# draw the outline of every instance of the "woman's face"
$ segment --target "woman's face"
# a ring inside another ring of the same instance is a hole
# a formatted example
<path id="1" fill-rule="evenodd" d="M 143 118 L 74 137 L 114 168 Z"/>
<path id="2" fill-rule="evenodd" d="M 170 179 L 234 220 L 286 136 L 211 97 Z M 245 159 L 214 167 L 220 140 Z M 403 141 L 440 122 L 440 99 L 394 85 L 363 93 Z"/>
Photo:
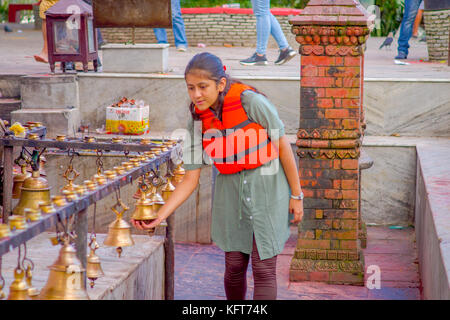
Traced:
<path id="1" fill-rule="evenodd" d="M 226 83 L 226 79 L 222 77 L 218 84 L 217 82 L 208 78 L 205 73 L 197 72 L 189 72 L 186 76 L 186 83 L 189 95 L 191 100 L 201 112 L 211 107 L 214 109 L 217 106 L 219 94 L 224 90 Z"/>

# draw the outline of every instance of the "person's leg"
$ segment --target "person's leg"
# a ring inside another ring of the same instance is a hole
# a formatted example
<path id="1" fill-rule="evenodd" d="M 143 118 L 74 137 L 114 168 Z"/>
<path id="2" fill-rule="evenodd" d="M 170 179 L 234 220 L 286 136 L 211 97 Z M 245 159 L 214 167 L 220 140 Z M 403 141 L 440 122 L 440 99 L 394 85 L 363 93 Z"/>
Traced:
<path id="1" fill-rule="evenodd" d="M 178 49 L 179 48 L 181 47 L 186 48 L 188 44 L 186 38 L 184 22 L 181 12 L 180 0 L 171 0 L 172 20 L 173 30 L 175 45 Z"/>
<path id="2" fill-rule="evenodd" d="M 401 23 L 399 39 L 398 40 L 398 56 L 401 56 L 401 54 L 408 55 L 409 43 L 408 43 L 412 35 L 412 31 L 413 25 L 417 12 L 422 0 L 405 0 L 404 15 Z"/>
<path id="3" fill-rule="evenodd" d="M 249 255 L 245 254 L 241 252 L 233 251 L 235 252 L 225 252 L 225 263 L 224 286 L 227 300 L 245 300 L 247 285 L 247 281 L 246 276 L 249 258 Z"/>
<path id="4" fill-rule="evenodd" d="M 254 14 L 256 18 L 256 24 L 257 40 L 256 53 L 260 55 L 265 55 L 266 53 L 267 45 L 269 37 L 271 30 L 271 21 L 270 4 L 270 0 L 252 0 L 252 6 Z"/>
<path id="5" fill-rule="evenodd" d="M 285 36 L 278 21 L 272 13 L 270 13 L 270 27 L 271 25 L 270 32 L 271 34 L 274 38 L 278 45 L 281 51 L 289 47 L 289 45 Z"/>
<path id="6" fill-rule="evenodd" d="M 163 28 L 153 28 L 154 33 L 157 40 L 157 43 L 168 43 L 167 38 L 167 34 L 165 29 Z"/>
<path id="7" fill-rule="evenodd" d="M 277 294 L 276 264 L 277 260 L 277 256 L 267 259 L 261 260 L 258 252 L 255 239 L 253 241 L 253 248 L 251 256 L 252 262 L 252 266 L 254 281 L 254 293 L 253 300 L 276 300 Z"/>

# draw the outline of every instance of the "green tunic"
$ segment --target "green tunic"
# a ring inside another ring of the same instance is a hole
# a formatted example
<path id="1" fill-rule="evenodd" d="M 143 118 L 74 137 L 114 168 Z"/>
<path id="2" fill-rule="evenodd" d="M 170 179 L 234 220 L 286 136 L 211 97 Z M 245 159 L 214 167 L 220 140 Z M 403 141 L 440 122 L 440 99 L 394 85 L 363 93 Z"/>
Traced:
<path id="1" fill-rule="evenodd" d="M 254 234 L 259 254 L 261 259 L 270 258 L 281 253 L 289 235 L 289 217 L 288 213 L 290 190 L 283 168 L 278 158 L 264 165 L 252 170 L 245 170 L 235 174 L 218 174 L 216 179 L 212 212 L 212 221 L 211 236 L 216 245 L 226 252 L 231 251 L 239 251 L 251 255 Z M 271 139 L 275 141 L 284 135 L 284 126 L 278 115 L 276 108 L 265 96 L 251 91 L 244 91 L 241 97 L 242 104 L 249 118 L 263 126 L 267 131 Z M 190 142 L 186 141 L 183 153 L 185 170 L 193 170 L 208 165 L 201 161 L 202 146 L 201 135 L 201 124 L 199 120 L 195 125 L 191 117 L 188 126 L 188 132 L 192 138 Z"/>

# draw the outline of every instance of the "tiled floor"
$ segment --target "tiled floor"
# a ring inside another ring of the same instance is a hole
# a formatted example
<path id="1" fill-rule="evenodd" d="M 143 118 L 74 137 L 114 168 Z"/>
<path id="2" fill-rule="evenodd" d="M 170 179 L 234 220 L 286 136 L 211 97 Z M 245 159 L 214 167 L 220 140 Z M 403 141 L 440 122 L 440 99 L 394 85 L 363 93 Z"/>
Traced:
<path id="1" fill-rule="evenodd" d="M 278 300 L 372 300 L 376 299 L 387 300 L 420 300 L 420 284 L 415 243 L 414 228 L 392 229 L 388 227 L 368 227 L 368 243 L 364 253 L 366 268 L 371 265 L 377 265 L 381 272 L 381 289 L 369 289 L 364 286 L 338 285 L 332 285 L 316 282 L 289 282 L 289 267 L 291 258 L 294 251 L 297 237 L 295 227 L 291 228 L 291 236 L 286 245 L 282 254 L 278 256 L 277 264 Z M 223 286 L 224 255 L 221 249 L 214 245 L 208 245 L 181 243 L 177 243 L 175 249 L 175 300 L 222 300 L 226 298 Z M 248 282 L 247 299 L 252 299 L 253 291 L 253 284 L 251 272 L 251 263 L 247 275 Z"/>

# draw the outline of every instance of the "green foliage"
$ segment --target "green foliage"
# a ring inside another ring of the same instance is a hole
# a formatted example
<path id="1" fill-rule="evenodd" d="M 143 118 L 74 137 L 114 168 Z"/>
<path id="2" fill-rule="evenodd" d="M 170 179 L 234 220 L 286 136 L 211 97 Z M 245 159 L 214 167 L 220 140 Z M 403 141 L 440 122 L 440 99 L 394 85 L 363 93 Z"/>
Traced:
<path id="1" fill-rule="evenodd" d="M 375 4 L 379 7 L 381 19 L 381 28 L 372 30 L 372 36 L 387 36 L 389 32 L 396 32 L 400 26 L 403 13 L 404 5 L 404 1 L 392 0 L 375 0 Z"/>

